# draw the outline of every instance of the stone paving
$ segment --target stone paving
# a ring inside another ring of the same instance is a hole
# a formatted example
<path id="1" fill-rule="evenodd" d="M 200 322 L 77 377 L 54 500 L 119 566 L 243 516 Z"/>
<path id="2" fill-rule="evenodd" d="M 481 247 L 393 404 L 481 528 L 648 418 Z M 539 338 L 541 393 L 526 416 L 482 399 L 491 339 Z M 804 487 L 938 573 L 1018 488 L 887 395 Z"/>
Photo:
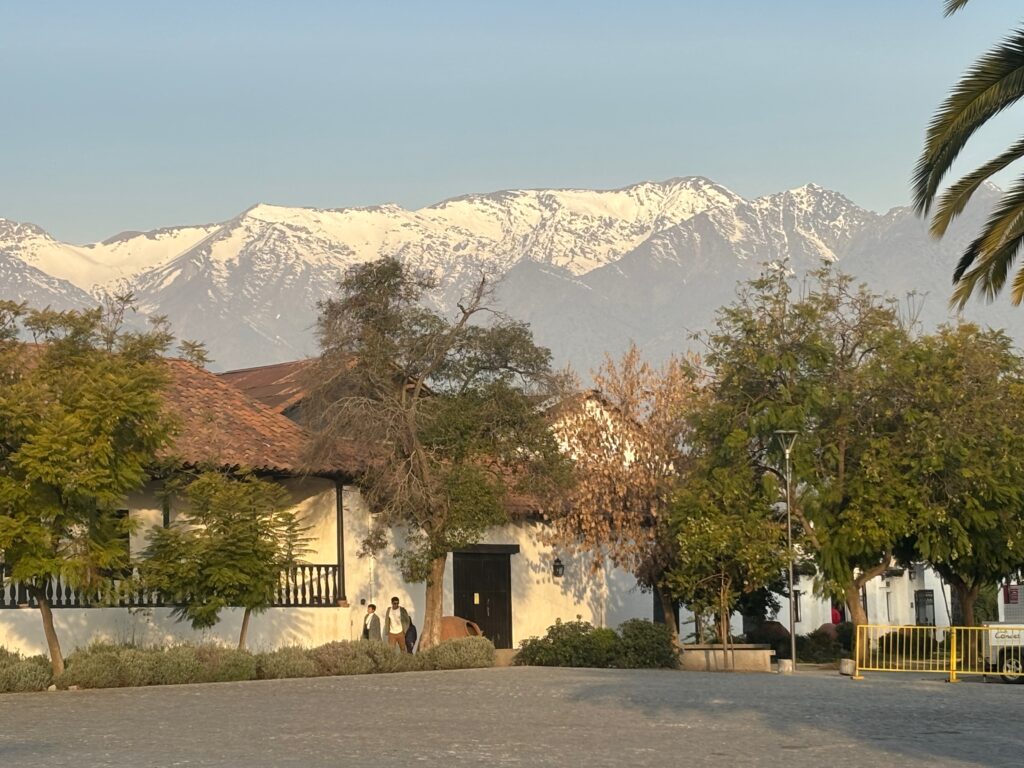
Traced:
<path id="1" fill-rule="evenodd" d="M 500 669 L 0 696 L 0 766 L 14 768 L 204 766 L 257 768 L 343 766 L 697 766 L 788 766 L 794 768 L 900 766 L 1024 766 L 1024 686 L 968 681 L 950 686 L 937 677 L 876 675 L 858 683 L 823 671 L 793 676 L 602 670 L 508 668 Z"/>

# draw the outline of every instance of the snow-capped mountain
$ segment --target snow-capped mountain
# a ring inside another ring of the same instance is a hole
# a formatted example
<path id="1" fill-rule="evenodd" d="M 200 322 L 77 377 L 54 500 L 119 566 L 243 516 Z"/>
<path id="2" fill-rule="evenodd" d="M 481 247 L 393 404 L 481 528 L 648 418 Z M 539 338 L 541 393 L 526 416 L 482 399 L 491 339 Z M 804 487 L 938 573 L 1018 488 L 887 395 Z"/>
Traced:
<path id="1" fill-rule="evenodd" d="M 558 360 L 585 370 L 632 339 L 647 346 L 654 357 L 688 345 L 687 333 L 708 326 L 716 308 L 732 298 L 736 281 L 754 276 L 764 261 L 787 258 L 798 272 L 832 260 L 886 292 L 929 291 L 925 319 L 935 323 L 945 319 L 949 277 L 957 250 L 978 225 L 988 203 L 983 199 L 943 242 L 931 240 L 923 223 L 904 207 L 880 214 L 865 210 L 838 193 L 813 185 L 749 200 L 707 179 L 686 177 L 610 190 L 519 190 L 461 196 L 413 212 L 394 205 L 344 209 L 318 209 L 257 205 L 224 223 L 125 233 L 96 244 L 74 245 L 59 242 L 37 227 L 0 219 L 0 297 L 58 306 L 82 306 L 107 289 L 130 286 L 145 312 L 167 314 L 181 336 L 206 340 L 219 368 L 254 365 L 312 353 L 316 301 L 329 295 L 345 267 L 390 254 L 434 275 L 440 283 L 435 301 L 449 307 L 481 273 L 500 280 L 497 297 L 505 311 L 531 322 L 539 341 L 551 347 Z M 971 307 L 980 321 L 1024 331 L 1024 326 L 1009 306 Z"/>

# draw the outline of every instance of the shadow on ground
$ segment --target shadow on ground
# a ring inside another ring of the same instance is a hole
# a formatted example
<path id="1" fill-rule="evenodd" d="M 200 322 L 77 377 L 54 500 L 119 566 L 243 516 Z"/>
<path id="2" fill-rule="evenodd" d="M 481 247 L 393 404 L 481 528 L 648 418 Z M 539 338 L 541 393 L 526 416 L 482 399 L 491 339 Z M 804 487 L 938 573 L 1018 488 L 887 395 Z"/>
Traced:
<path id="1" fill-rule="evenodd" d="M 773 734 L 780 752 L 772 759 L 764 755 L 766 765 L 789 764 L 784 754 L 831 745 L 834 758 L 851 757 L 850 751 L 862 749 L 886 761 L 862 764 L 898 765 L 909 757 L 941 765 L 1024 766 L 1024 733 L 1016 726 L 1017 714 L 1024 712 L 1024 687 L 975 678 L 951 686 L 943 678 L 914 675 L 875 675 L 859 682 L 824 671 L 791 675 L 681 673 L 624 673 L 607 680 L 579 680 L 573 687 L 568 699 L 593 705 L 603 702 L 640 711 L 648 717 L 688 722 L 690 728 L 705 728 L 711 738 L 729 739 L 731 734 L 758 730 Z"/>

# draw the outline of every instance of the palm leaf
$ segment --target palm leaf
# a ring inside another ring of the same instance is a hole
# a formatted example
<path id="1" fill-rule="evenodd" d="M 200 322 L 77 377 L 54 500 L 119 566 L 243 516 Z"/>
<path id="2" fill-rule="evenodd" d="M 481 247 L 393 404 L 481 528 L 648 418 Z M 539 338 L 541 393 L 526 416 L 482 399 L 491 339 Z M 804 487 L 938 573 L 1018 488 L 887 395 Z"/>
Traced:
<path id="1" fill-rule="evenodd" d="M 982 231 L 970 244 L 962 256 L 954 272 L 955 289 L 951 302 L 954 306 L 963 307 L 974 292 L 982 292 L 989 301 L 996 297 L 1004 285 L 1010 270 L 1024 241 L 1024 177 L 1022 177 L 1004 195 L 988 219 Z M 1019 304 L 1024 298 L 1024 278 L 1018 273 L 1012 296 L 1013 304 Z"/>
<path id="2" fill-rule="evenodd" d="M 991 118 L 1016 102 L 1024 95 L 1024 29 L 1018 29 L 995 48 L 986 53 L 971 66 L 944 102 L 929 125 L 925 148 L 914 172 L 914 197 L 915 207 L 919 213 L 928 213 L 941 181 L 970 137 Z"/>
<path id="3" fill-rule="evenodd" d="M 965 7 L 969 0 L 947 0 L 944 10 L 944 15 L 949 16 L 955 13 Z"/>
<path id="4" fill-rule="evenodd" d="M 971 197 L 981 184 L 990 177 L 1024 156 L 1024 138 L 1021 138 L 1002 154 L 963 177 L 943 193 L 931 224 L 931 233 L 939 238 L 944 234 L 954 218 L 961 213 Z"/>

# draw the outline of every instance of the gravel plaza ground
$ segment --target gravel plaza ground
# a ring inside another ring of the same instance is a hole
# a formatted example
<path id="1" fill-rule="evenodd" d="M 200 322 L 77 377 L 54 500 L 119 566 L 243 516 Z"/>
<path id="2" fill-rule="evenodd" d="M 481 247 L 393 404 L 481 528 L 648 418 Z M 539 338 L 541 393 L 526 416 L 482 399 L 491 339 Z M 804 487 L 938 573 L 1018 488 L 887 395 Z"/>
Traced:
<path id="1" fill-rule="evenodd" d="M 949 686 L 941 677 L 877 675 L 856 683 L 833 672 L 811 671 L 792 676 L 577 669 L 500 668 L 481 670 L 52 693 L 0 695 L 0 766 L 8 768 L 208 766 L 248 768 L 366 766 L 775 766 L 806 768 L 825 766 L 1021 766 L 1024 762 L 1024 686 L 972 680 Z"/>

